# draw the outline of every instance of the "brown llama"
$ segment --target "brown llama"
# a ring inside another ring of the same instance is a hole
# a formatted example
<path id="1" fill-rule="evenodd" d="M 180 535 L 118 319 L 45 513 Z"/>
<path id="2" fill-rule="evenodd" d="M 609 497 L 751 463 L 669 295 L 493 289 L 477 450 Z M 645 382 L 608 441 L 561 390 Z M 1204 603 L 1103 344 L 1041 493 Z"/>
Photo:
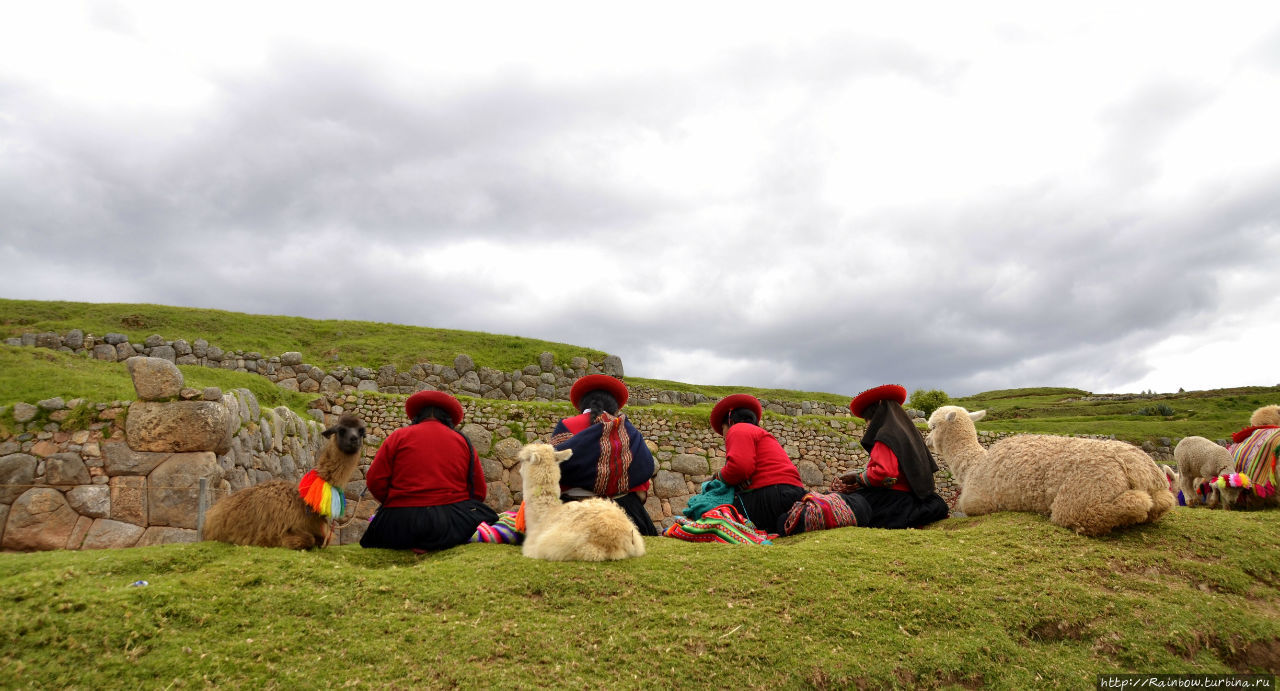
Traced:
<path id="1" fill-rule="evenodd" d="M 274 480 L 241 490 L 218 502 L 207 512 L 204 527 L 204 539 L 246 545 L 307 549 L 325 544 L 328 520 L 341 517 L 342 488 L 351 478 L 360 462 L 361 450 L 366 431 L 364 423 L 354 415 L 343 414 L 337 424 L 321 433 L 329 440 L 316 459 L 315 468 L 297 484 L 280 480 Z M 320 510 L 314 508 L 322 495 L 325 502 Z M 313 487 L 315 492 L 308 492 L 309 501 L 302 494 Z"/>

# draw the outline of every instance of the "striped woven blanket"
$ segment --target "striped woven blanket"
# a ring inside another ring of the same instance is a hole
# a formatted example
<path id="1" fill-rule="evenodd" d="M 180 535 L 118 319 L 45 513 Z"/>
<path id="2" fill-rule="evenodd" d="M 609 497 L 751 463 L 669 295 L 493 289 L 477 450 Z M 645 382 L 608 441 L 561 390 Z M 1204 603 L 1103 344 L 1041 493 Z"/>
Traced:
<path id="1" fill-rule="evenodd" d="M 809 492 L 793 505 L 786 517 L 783 528 L 786 535 L 857 525 L 857 518 L 846 501 L 837 493 L 823 494 Z"/>
<path id="2" fill-rule="evenodd" d="M 518 523 L 518 509 L 513 509 L 499 514 L 498 522 L 492 524 L 485 522 L 480 523 L 469 542 L 475 543 L 522 544 L 525 533 L 517 529 Z"/>
<path id="3" fill-rule="evenodd" d="M 777 536 L 759 530 L 730 504 L 724 504 L 705 511 L 697 521 L 681 516 L 675 516 L 675 522 L 664 532 L 664 536 L 692 542 L 701 542 L 754 545 L 772 545 L 771 538 Z"/>
<path id="4" fill-rule="evenodd" d="M 1229 448 L 1236 472 L 1247 475 L 1252 482 L 1254 494 L 1262 499 L 1275 494 L 1277 486 L 1276 468 L 1277 458 L 1280 454 L 1280 427 L 1263 427 L 1255 430 L 1247 437 Z"/>

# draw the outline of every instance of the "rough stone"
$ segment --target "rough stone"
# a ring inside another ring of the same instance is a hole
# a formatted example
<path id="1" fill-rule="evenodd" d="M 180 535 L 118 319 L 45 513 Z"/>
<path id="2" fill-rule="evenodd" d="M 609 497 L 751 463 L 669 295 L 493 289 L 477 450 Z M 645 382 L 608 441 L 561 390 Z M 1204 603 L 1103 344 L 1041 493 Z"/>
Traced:
<path id="1" fill-rule="evenodd" d="M 113 332 L 111 333 L 107 333 L 103 338 L 104 342 L 113 346 L 123 343 L 127 343 L 128 339 L 127 335 Z"/>
<path id="2" fill-rule="evenodd" d="M 134 546 L 139 547 L 178 543 L 192 543 L 197 542 L 197 534 L 195 530 L 162 526 L 151 526 L 146 529 Z"/>
<path id="3" fill-rule="evenodd" d="M 51 455 L 46 459 L 45 474 L 47 484 L 54 485 L 86 485 L 90 483 L 90 477 L 87 467 L 77 453 L 64 452 Z"/>
<path id="4" fill-rule="evenodd" d="M 38 462 L 35 456 L 24 453 L 14 453 L 0 458 L 0 504 L 11 504 L 29 488 L 24 486 L 33 484 Z"/>
<path id="5" fill-rule="evenodd" d="M 196 511 L 199 479 L 206 478 L 212 487 L 222 481 L 222 471 L 213 452 L 204 452 L 175 454 L 151 472 L 147 479 L 148 495 L 148 524 L 194 529 L 197 521 Z"/>
<path id="6" fill-rule="evenodd" d="M 460 354 L 455 358 L 453 368 L 456 373 L 460 375 L 463 375 L 474 370 L 475 366 L 474 362 L 471 357 L 465 354 Z"/>
<path id="7" fill-rule="evenodd" d="M 183 374 L 171 360 L 154 357 L 138 357 L 130 357 L 125 363 L 132 378 L 133 384 L 139 398 L 144 401 L 160 401 L 178 397 L 183 387 Z"/>
<path id="8" fill-rule="evenodd" d="M 137 401 L 130 406 L 126 424 L 126 434 L 130 447 L 136 451 L 171 452 L 212 451 L 219 454 L 227 452 L 230 444 L 230 423 L 228 409 L 216 402 L 200 401 L 188 401 L 158 402 Z"/>
<path id="9" fill-rule="evenodd" d="M 488 458 L 479 458 L 484 473 L 486 482 L 495 482 L 501 479 L 503 468 L 501 462 Z"/>
<path id="10" fill-rule="evenodd" d="M 134 546 L 145 531 L 144 527 L 130 523 L 101 518 L 94 521 L 80 549 L 92 549 L 125 548 Z"/>
<path id="11" fill-rule="evenodd" d="M 502 512 L 511 508 L 514 502 L 512 495 L 509 489 L 506 485 L 499 482 L 489 482 L 485 503 L 496 511 Z"/>
<path id="12" fill-rule="evenodd" d="M 822 472 L 813 462 L 806 460 L 802 460 L 797 463 L 797 469 L 802 482 L 806 485 L 811 487 L 824 485 L 824 477 Z"/>
<path id="13" fill-rule="evenodd" d="M 130 343 L 126 342 L 122 342 L 115 345 L 116 351 L 116 360 L 123 361 L 135 356 L 138 354 Z"/>
<path id="14" fill-rule="evenodd" d="M 45 399 L 37 402 L 37 406 L 42 409 L 48 411 L 56 411 L 63 410 L 67 408 L 65 401 L 60 397 L 52 397 L 54 398 Z"/>
<path id="15" fill-rule="evenodd" d="M 67 503 L 61 492 L 50 488 L 32 488 L 23 493 L 12 505 L 5 526 L 2 545 L 6 549 L 22 551 L 62 549 L 66 546 L 80 516 Z"/>
<path id="16" fill-rule="evenodd" d="M 70 506 L 80 514 L 92 518 L 104 518 L 110 515 L 110 489 L 104 485 L 83 485 L 74 488 L 67 492 L 65 496 Z"/>
<path id="17" fill-rule="evenodd" d="M 72 550 L 76 550 L 80 549 L 94 522 L 93 518 L 81 515 L 78 519 L 75 526 L 65 546 L 66 549 Z"/>
<path id="18" fill-rule="evenodd" d="M 110 518 L 140 525 L 147 525 L 146 478 L 139 476 L 119 476 L 111 478 L 109 482 L 110 496 Z"/>
<path id="19" fill-rule="evenodd" d="M 517 464 L 517 455 L 522 447 L 521 443 L 518 439 L 511 437 L 507 437 L 496 442 L 493 447 L 493 457 L 501 463 L 503 467 L 509 469 Z"/>
<path id="20" fill-rule="evenodd" d="M 620 357 L 615 355 L 608 355 L 603 359 L 601 367 L 604 374 L 619 378 L 624 377 L 624 372 L 622 362 Z"/>
<path id="21" fill-rule="evenodd" d="M 703 475 L 708 474 L 708 463 L 706 457 L 690 454 L 677 454 L 671 461 L 670 467 L 672 471 L 688 475 Z"/>
<path id="22" fill-rule="evenodd" d="M 24 423 L 33 420 L 40 409 L 35 406 L 24 402 L 16 402 L 13 407 L 13 415 L 15 422 Z"/>
<path id="23" fill-rule="evenodd" d="M 539 366 L 541 372 L 553 372 L 555 359 L 553 354 L 549 352 L 541 352 L 538 358 Z"/>
<path id="24" fill-rule="evenodd" d="M 105 471 L 109 476 L 132 475 L 145 475 L 151 472 L 158 465 L 169 458 L 172 454 L 165 452 L 140 452 L 132 450 L 124 441 L 103 441 L 100 446 L 104 460 L 103 465 Z"/>
<path id="25" fill-rule="evenodd" d="M 466 423 L 459 431 L 469 439 L 477 454 L 481 456 L 488 456 L 492 445 L 492 435 L 487 429 L 480 425 L 472 423 Z"/>
<path id="26" fill-rule="evenodd" d="M 688 494 L 688 490 L 685 478 L 679 474 L 664 470 L 659 470 L 653 484 L 654 493 L 659 497 L 666 498 Z"/>
<path id="27" fill-rule="evenodd" d="M 94 346 L 92 353 L 94 359 L 102 361 L 108 361 L 115 362 L 117 353 L 115 346 L 106 344 L 99 344 Z"/>
<path id="28" fill-rule="evenodd" d="M 73 329 L 68 332 L 63 342 L 64 345 L 73 349 L 81 349 L 84 345 L 84 332 L 79 329 Z"/>
<path id="29" fill-rule="evenodd" d="M 356 386 L 356 391 L 364 391 L 377 392 L 379 388 L 375 380 L 367 379 L 361 379 Z"/>

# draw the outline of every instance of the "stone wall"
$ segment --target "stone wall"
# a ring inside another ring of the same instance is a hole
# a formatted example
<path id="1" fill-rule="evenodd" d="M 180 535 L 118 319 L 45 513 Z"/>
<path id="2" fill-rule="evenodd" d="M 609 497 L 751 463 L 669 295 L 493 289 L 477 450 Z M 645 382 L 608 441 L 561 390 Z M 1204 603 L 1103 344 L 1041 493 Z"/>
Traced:
<path id="1" fill-rule="evenodd" d="M 658 468 L 646 506 L 659 529 L 669 526 L 704 482 L 725 463 L 723 439 L 709 428 L 705 415 L 664 408 L 626 407 L 626 413 L 653 451 Z M 471 441 L 481 459 L 488 484 L 487 503 L 499 512 L 514 507 L 521 499 L 521 481 L 515 454 L 525 442 L 548 441 L 558 420 L 576 413 L 567 403 L 533 404 L 498 401 L 462 400 L 466 415 L 461 430 Z M 795 462 L 803 482 L 812 489 L 825 491 L 833 479 L 848 471 L 865 467 L 869 454 L 859 444 L 864 426 L 858 418 L 795 417 L 767 414 L 761 424 L 775 436 Z M 326 395 L 317 405 L 323 406 L 327 424 L 335 423 L 339 414 L 352 413 L 364 420 L 368 429 L 367 446 L 376 447 L 389 433 L 408 423 L 403 408 L 405 397 L 355 393 Z M 358 541 L 378 503 L 364 494 L 365 462 L 346 489 L 349 500 L 356 500 L 356 519 L 341 532 L 342 543 Z M 936 475 L 939 493 L 952 504 L 957 491 L 946 469 Z"/>
<path id="2" fill-rule="evenodd" d="M 211 502 L 235 490 L 276 477 L 296 482 L 313 464 L 315 454 L 324 442 L 319 422 L 304 419 L 287 408 L 263 409 L 248 389 L 229 391 L 184 389 L 171 373 L 145 381 L 167 380 L 152 392 L 134 371 L 135 386 L 146 400 L 99 403 L 51 399 L 34 404 L 18 403 L 9 410 L 0 409 L 0 419 L 13 419 L 0 426 L 0 548 L 7 550 L 90 549 L 196 541 L 200 478 L 207 480 Z"/>
<path id="3" fill-rule="evenodd" d="M 622 359 L 610 354 L 597 363 L 577 356 L 567 364 L 556 362 L 553 353 L 541 353 L 538 361 L 519 370 L 505 371 L 476 366 L 470 355 L 459 354 L 451 364 L 417 363 L 406 371 L 398 371 L 394 364 L 376 368 L 338 366 L 327 370 L 305 362 L 297 351 L 271 356 L 251 351 L 222 349 L 203 340 L 167 340 L 159 335 L 150 335 L 141 343 L 131 343 L 125 334 L 111 333 L 99 337 L 77 329 L 63 334 L 54 332 L 28 333 L 4 341 L 9 346 L 43 347 L 106 361 L 123 361 L 139 355 L 164 359 L 179 365 L 195 365 L 259 374 L 288 390 L 328 394 L 361 391 L 405 394 L 427 389 L 447 391 L 455 395 L 496 400 L 525 401 L 567 401 L 572 383 L 582 375 L 602 373 L 623 378 Z M 712 403 L 717 400 L 698 393 L 660 390 L 644 387 L 630 387 L 631 405 L 644 406 L 658 404 L 690 406 Z M 817 414 L 850 416 L 847 407 L 824 402 L 762 401 L 762 405 L 771 412 L 790 415 Z"/>

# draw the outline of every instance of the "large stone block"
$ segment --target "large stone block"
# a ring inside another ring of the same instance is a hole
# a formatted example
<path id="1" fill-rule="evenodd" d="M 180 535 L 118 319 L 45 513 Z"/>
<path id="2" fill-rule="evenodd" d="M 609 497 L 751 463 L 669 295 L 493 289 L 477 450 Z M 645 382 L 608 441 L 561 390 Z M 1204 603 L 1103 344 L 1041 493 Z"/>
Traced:
<path id="1" fill-rule="evenodd" d="M 219 454 L 229 451 L 231 441 L 229 413 L 226 407 L 216 402 L 204 401 L 185 401 L 157 402 L 137 401 L 130 405 L 126 426 L 126 436 L 130 447 L 136 451 L 161 452 L 183 452 L 212 451 Z"/>
<path id="2" fill-rule="evenodd" d="M 10 504 L 28 490 L 28 486 L 33 484 L 38 461 L 34 456 L 23 453 L 15 453 L 0 458 L 0 504 Z"/>
<path id="3" fill-rule="evenodd" d="M 139 547 L 176 543 L 192 543 L 197 542 L 197 535 L 195 530 L 162 526 L 153 526 L 147 528 L 134 546 Z"/>
<path id="4" fill-rule="evenodd" d="M 74 488 L 67 492 L 65 496 L 70 506 L 80 514 L 92 518 L 104 518 L 110 515 L 110 489 L 104 485 L 84 485 Z"/>
<path id="5" fill-rule="evenodd" d="M 517 464 L 517 456 L 522 446 L 521 442 L 517 438 L 509 437 L 504 439 L 500 439 L 493 447 L 493 457 L 501 463 L 504 468 L 511 468 Z"/>
<path id="6" fill-rule="evenodd" d="M 100 446 L 104 459 L 103 466 L 107 476 L 132 475 L 145 476 L 161 463 L 173 455 L 169 453 L 133 451 L 124 441 L 103 441 Z"/>
<path id="7" fill-rule="evenodd" d="M 796 466 L 802 482 L 809 487 L 820 486 L 824 484 L 824 477 L 822 471 L 813 463 L 806 460 L 801 460 Z"/>
<path id="8" fill-rule="evenodd" d="M 672 471 L 688 475 L 707 475 L 709 466 L 706 457 L 690 454 L 677 454 L 672 460 L 670 466 Z"/>
<path id="9" fill-rule="evenodd" d="M 134 546 L 146 530 L 142 526 L 103 518 L 99 518 L 93 522 L 80 548 L 89 549 L 125 548 Z"/>
<path id="10" fill-rule="evenodd" d="M 682 475 L 663 470 L 659 470 L 653 484 L 654 493 L 659 497 L 666 498 L 688 494 L 688 487 L 685 479 Z"/>
<path id="11" fill-rule="evenodd" d="M 53 485 L 86 485 L 91 482 L 89 473 L 85 464 L 78 454 L 67 452 L 53 454 L 46 459 L 46 483 Z"/>
<path id="12" fill-rule="evenodd" d="M 469 423 L 462 426 L 460 432 L 469 439 L 477 454 L 481 456 L 487 456 L 492 446 L 492 435 L 486 428 L 477 424 Z"/>
<path id="13" fill-rule="evenodd" d="M 111 478 L 109 482 L 110 494 L 110 518 L 145 526 L 147 522 L 147 515 L 146 478 L 138 476 L 118 476 Z"/>
<path id="14" fill-rule="evenodd" d="M 193 529 L 197 524 L 198 492 L 199 479 L 206 478 L 211 489 L 221 482 L 223 473 L 214 453 L 209 452 L 175 454 L 155 469 L 148 477 L 148 524 Z"/>
<path id="15" fill-rule="evenodd" d="M 183 386 L 183 374 L 170 359 L 137 356 L 128 358 L 125 362 L 140 400 L 147 401 L 157 401 L 177 398 Z"/>
<path id="16" fill-rule="evenodd" d="M 13 504 L 4 530 L 3 545 L 5 549 L 23 551 L 64 549 L 80 517 L 67 503 L 61 492 L 50 488 L 32 488 L 23 493 Z"/>

